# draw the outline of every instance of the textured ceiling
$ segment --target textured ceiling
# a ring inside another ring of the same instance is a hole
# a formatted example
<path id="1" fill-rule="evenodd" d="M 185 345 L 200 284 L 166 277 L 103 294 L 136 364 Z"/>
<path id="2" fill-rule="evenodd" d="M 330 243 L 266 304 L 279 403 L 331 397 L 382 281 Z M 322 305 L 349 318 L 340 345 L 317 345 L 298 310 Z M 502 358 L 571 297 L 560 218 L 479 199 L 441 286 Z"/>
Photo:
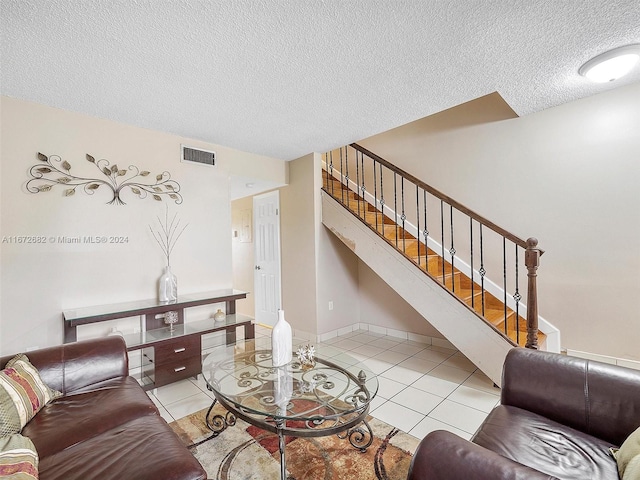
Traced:
<path id="1" fill-rule="evenodd" d="M 578 69 L 588 58 L 616 46 L 640 42 L 640 0 L 126 0 L 0 0 L 1 53 L 1 94 L 288 160 L 362 139 L 495 91 L 499 92 L 519 116 L 640 80 L 640 71 L 613 84 L 595 85 L 576 74 Z"/>

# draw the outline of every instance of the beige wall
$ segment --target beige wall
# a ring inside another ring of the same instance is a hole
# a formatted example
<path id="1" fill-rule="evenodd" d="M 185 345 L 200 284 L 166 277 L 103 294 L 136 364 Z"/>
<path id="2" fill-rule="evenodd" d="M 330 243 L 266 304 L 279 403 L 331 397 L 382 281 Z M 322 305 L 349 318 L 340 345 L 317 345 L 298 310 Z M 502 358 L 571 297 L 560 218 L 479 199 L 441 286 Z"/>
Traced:
<path id="1" fill-rule="evenodd" d="M 318 270 L 318 333 L 321 334 L 334 331 L 344 327 L 352 325 L 361 321 L 360 311 L 361 307 L 359 293 L 358 258 L 331 232 L 319 222 L 318 226 L 320 235 L 319 250 L 318 255 L 320 260 Z M 333 310 L 329 310 L 329 302 L 333 303 Z"/>
<path id="2" fill-rule="evenodd" d="M 545 252 L 538 272 L 541 315 L 561 330 L 563 347 L 631 359 L 639 360 L 640 322 L 636 300 L 640 295 L 640 225 L 638 185 L 640 178 L 640 134 L 640 84 L 635 84 L 520 118 L 408 136 L 399 129 L 367 139 L 359 143 L 521 237 L 536 236 Z"/>
<path id="3" fill-rule="evenodd" d="M 320 169 L 319 156 L 315 154 L 311 154 L 289 162 L 289 185 L 280 189 L 282 273 L 282 307 L 288 322 L 296 329 L 313 335 L 317 334 L 317 257 L 316 253 L 317 245 L 317 191 L 314 187 Z"/>
<path id="4" fill-rule="evenodd" d="M 387 328 L 439 338 L 444 338 L 440 333 L 373 271 L 364 262 L 358 261 L 358 268 L 360 307 L 360 317 L 362 322 Z"/>
<path id="5" fill-rule="evenodd" d="M 56 154 L 71 163 L 73 173 L 91 176 L 93 166 L 85 160 L 86 152 L 124 167 L 133 164 L 154 174 L 167 170 L 181 186 L 184 201 L 181 205 L 169 204 L 171 214 L 178 213 L 180 220 L 188 226 L 172 254 L 171 263 L 178 280 L 179 292 L 186 293 L 232 287 L 232 264 L 231 213 L 229 197 L 229 166 L 236 161 L 248 164 L 253 157 L 258 162 L 261 157 L 220 146 L 95 118 L 5 97 L 1 97 L 1 213 L 0 226 L 3 236 L 33 235 L 48 238 L 62 236 L 121 236 L 128 240 L 123 244 L 62 244 L 54 241 L 39 245 L 0 243 L 1 289 L 0 323 L 2 327 L 1 354 L 61 343 L 63 326 L 61 314 L 64 309 L 155 297 L 157 281 L 165 261 L 149 230 L 157 215 L 164 215 L 165 202 L 137 198 L 126 192 L 122 195 L 127 205 L 106 205 L 110 198 L 104 189 L 99 189 L 92 197 L 80 192 L 71 197 L 64 197 L 59 186 L 48 192 L 29 194 L 25 188 L 29 167 L 37 162 L 36 153 Z M 212 168 L 179 162 L 181 143 L 214 150 L 218 153 L 218 167 Z"/>

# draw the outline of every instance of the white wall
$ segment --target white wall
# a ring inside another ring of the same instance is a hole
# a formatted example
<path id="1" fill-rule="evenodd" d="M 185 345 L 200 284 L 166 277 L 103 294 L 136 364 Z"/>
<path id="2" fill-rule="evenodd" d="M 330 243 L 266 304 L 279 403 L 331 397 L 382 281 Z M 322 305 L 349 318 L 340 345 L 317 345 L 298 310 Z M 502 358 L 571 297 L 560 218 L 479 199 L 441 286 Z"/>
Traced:
<path id="1" fill-rule="evenodd" d="M 359 143 L 522 238 L 536 236 L 545 252 L 538 273 L 540 314 L 561 329 L 563 347 L 636 360 L 640 359 L 640 319 L 636 300 L 640 295 L 640 225 L 638 183 L 640 179 L 640 84 L 635 84 L 519 118 L 425 134 L 398 142 L 399 129 L 372 137 Z"/>
<path id="2" fill-rule="evenodd" d="M 22 235 L 41 236 L 48 239 L 63 236 L 121 236 L 128 240 L 122 244 L 65 244 L 55 241 L 37 245 L 9 243 L 0 243 L 1 287 L 0 324 L 2 328 L 1 353 L 7 354 L 33 347 L 40 347 L 62 343 L 62 311 L 69 308 L 156 297 L 156 282 L 165 261 L 149 230 L 157 215 L 163 215 L 166 202 L 139 199 L 127 192 L 122 195 L 127 205 L 106 205 L 110 198 L 105 189 L 98 189 L 92 197 L 78 191 L 73 197 L 64 197 L 60 185 L 47 192 L 32 194 L 25 190 L 29 167 L 37 163 L 36 152 L 59 156 L 71 164 L 73 174 L 99 176 L 94 166 L 85 160 L 85 153 L 117 163 L 122 169 L 133 164 L 154 174 L 167 170 L 181 186 L 184 201 L 181 205 L 169 204 L 171 214 L 176 213 L 188 227 L 178 242 L 171 258 L 172 269 L 178 278 L 179 294 L 232 287 L 231 211 L 229 197 L 229 165 L 236 161 L 250 165 L 252 159 L 259 161 L 261 157 L 220 146 L 95 118 L 2 96 L 2 137 L 1 217 L 0 226 L 3 238 Z M 217 151 L 219 167 L 211 168 L 179 163 L 181 143 Z"/>

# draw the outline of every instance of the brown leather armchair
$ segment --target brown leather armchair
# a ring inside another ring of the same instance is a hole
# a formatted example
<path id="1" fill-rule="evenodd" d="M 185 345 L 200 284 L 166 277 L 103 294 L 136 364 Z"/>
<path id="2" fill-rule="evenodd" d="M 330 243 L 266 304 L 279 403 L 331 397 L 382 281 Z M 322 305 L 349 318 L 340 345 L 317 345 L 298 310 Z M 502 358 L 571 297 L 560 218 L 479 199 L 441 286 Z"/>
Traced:
<path id="1" fill-rule="evenodd" d="M 414 455 L 407 480 L 516 479 L 618 479 L 617 464 L 609 451 L 609 447 L 619 447 L 630 434 L 640 426 L 640 371 L 568 356 L 514 347 L 507 355 L 504 366 L 500 405 L 494 408 L 475 434 L 470 442 L 445 431 L 433 431 L 421 441 Z"/>

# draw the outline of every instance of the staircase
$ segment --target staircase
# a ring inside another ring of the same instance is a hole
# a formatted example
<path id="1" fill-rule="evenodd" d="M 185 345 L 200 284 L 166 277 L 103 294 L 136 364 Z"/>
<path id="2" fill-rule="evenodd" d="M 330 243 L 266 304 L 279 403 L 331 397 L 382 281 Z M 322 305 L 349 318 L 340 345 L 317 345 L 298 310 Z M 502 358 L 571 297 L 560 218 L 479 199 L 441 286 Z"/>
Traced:
<path id="1" fill-rule="evenodd" d="M 329 201 L 347 212 L 356 222 L 370 230 L 374 235 L 369 250 L 382 248 L 380 240 L 398 254 L 399 261 L 425 277 L 425 285 L 435 284 L 448 295 L 450 301 L 462 305 L 464 311 L 458 310 L 458 317 L 468 317 L 454 327 L 451 318 L 445 322 L 434 321 L 433 308 L 421 311 L 419 299 L 411 305 L 498 384 L 501 367 L 501 354 L 489 362 L 486 369 L 482 368 L 483 359 L 464 350 L 469 338 L 463 334 L 459 342 L 454 338 L 461 328 L 479 328 L 475 324 L 481 322 L 490 327 L 492 334 L 483 329 L 480 337 L 486 337 L 491 344 L 500 343 L 498 351 L 505 352 L 517 345 L 537 348 L 544 344 L 546 336 L 527 317 L 535 315 L 537 323 L 537 308 L 529 302 L 529 309 L 522 304 L 517 280 L 512 292 L 507 295 L 507 270 L 506 249 L 503 245 L 505 287 L 501 292 L 499 288 L 491 292 L 487 285 L 495 285 L 484 276 L 484 264 L 479 269 L 473 266 L 474 260 L 471 252 L 471 268 L 457 268 L 463 264 L 454 247 L 453 208 L 462 209 L 463 213 L 470 216 L 472 232 L 475 220 L 487 228 L 497 229 L 504 238 L 503 243 L 514 237 L 493 224 L 453 201 L 363 148 L 354 144 L 345 148 L 339 152 L 340 165 L 333 165 L 332 155 L 327 154 L 323 176 L 323 190 L 328 198 L 323 198 L 323 223 L 354 251 L 364 246 L 357 224 L 348 225 L 349 220 L 333 214 L 324 214 Z M 444 209 L 440 203 L 442 226 L 442 242 L 436 247 L 429 235 L 426 226 L 427 193 L 443 197 L 447 207 L 451 204 L 451 247 L 445 250 L 445 233 L 449 228 L 444 223 Z M 405 211 L 405 177 L 416 190 L 417 210 L 414 216 L 418 227 L 409 228 Z M 524 243 L 527 249 L 520 258 L 515 254 L 515 277 L 518 278 L 518 264 L 530 253 L 541 255 L 533 239 L 525 242 L 516 238 L 520 243 L 515 245 L 517 250 Z M 382 194 L 384 186 L 388 190 L 393 188 L 394 206 L 389 208 Z M 398 274 L 394 273 L 387 282 L 407 300 L 407 293 L 399 290 L 402 286 L 400 281 L 397 288 L 392 283 Z M 397 191 L 397 175 L 402 175 L 402 192 Z M 349 178 L 349 169 L 357 171 L 355 181 Z M 423 227 L 420 226 L 421 208 L 425 210 Z M 384 265 L 379 265 L 381 271 L 377 273 L 385 280 Z M 535 300 L 535 269 L 533 269 L 533 296 Z M 398 205 L 397 196 L 402 196 L 402 207 Z M 451 336 L 443 331 L 451 326 Z M 479 249 L 474 247 L 472 233 L 471 251 Z M 374 162 L 368 169 L 365 160 Z M 530 296 L 532 287 L 530 281 L 527 290 Z M 389 187 L 392 172 L 393 186 Z M 533 261 L 537 269 L 537 256 Z M 372 263 L 377 258 L 371 255 Z M 482 236 L 480 246 L 482 258 Z"/>

